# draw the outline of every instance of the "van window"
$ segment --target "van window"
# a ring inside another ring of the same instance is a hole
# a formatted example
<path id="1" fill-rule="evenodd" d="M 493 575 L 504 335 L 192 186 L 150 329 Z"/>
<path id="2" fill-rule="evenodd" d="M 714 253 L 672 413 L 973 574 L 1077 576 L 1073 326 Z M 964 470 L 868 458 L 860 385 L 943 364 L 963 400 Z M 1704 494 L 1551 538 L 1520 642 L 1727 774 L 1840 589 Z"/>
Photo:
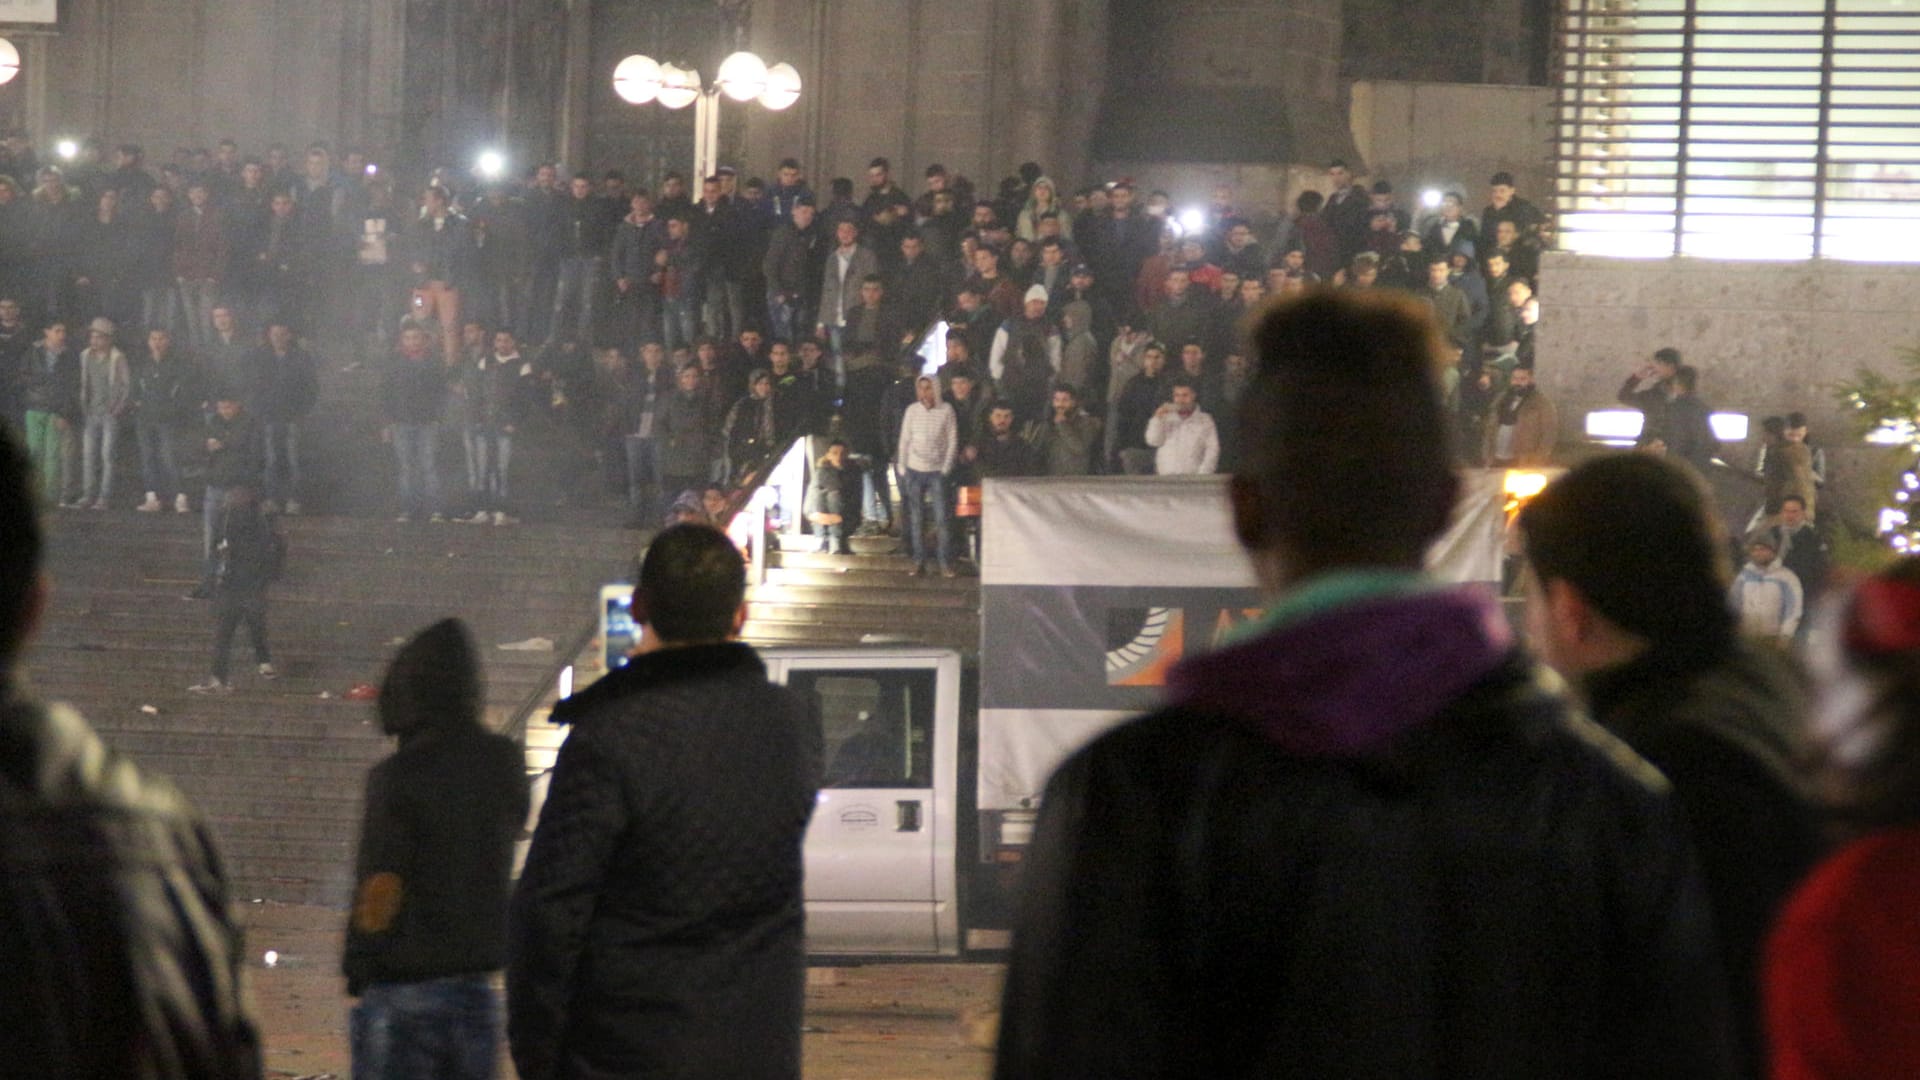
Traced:
<path id="1" fill-rule="evenodd" d="M 820 671 L 797 670 L 789 673 L 788 686 L 812 699 L 822 722 L 825 771 L 824 786 L 832 788 L 931 788 L 932 727 L 934 714 L 935 671 L 927 668 Z"/>

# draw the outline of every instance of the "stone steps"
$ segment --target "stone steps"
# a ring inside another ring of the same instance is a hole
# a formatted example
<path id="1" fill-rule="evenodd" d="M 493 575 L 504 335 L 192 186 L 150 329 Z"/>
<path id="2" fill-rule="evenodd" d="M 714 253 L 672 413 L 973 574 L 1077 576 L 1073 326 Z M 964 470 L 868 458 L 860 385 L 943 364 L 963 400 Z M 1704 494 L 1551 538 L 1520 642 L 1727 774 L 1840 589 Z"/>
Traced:
<path id="1" fill-rule="evenodd" d="M 205 676 L 213 629 L 213 606 L 179 599 L 198 575 L 200 537 L 198 516 L 65 513 L 49 516 L 49 565 L 56 587 L 43 632 L 24 662 L 35 693 L 75 704 L 112 746 L 178 783 L 202 808 L 221 846 L 239 897 L 342 905 L 351 889 L 351 852 L 367 770 L 394 748 L 379 731 L 375 704 L 344 699 L 354 682 L 380 682 L 396 644 L 437 619 L 456 615 L 468 623 L 483 654 L 489 722 L 504 724 L 551 682 L 588 621 L 599 586 L 631 571 L 633 533 L 585 524 L 507 528 L 416 525 L 320 516 L 284 519 L 290 546 L 289 574 L 269 595 L 269 634 L 281 679 L 258 680 L 243 633 L 234 650 L 235 691 L 202 697 L 184 689 Z M 552 652 L 502 651 L 494 646 L 538 636 L 555 641 Z"/>

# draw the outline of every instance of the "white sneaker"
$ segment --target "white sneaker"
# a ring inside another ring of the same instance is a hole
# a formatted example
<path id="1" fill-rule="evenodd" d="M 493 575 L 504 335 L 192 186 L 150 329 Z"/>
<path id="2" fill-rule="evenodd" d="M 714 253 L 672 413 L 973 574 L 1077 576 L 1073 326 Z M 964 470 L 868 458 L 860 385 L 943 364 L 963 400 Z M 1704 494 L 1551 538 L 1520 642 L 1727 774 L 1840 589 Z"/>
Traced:
<path id="1" fill-rule="evenodd" d="M 437 512 L 431 514 L 429 519 L 430 523 L 444 523 L 448 520 L 443 513 Z"/>
<path id="2" fill-rule="evenodd" d="M 463 523 L 478 524 L 484 525 L 490 522 L 492 516 L 488 511 L 480 510 L 468 517 L 461 518 L 457 519 Z"/>
<path id="3" fill-rule="evenodd" d="M 102 497 L 98 497 L 88 504 L 88 508 L 95 511 L 103 511 L 108 509 L 108 502 L 106 498 Z"/>
<path id="4" fill-rule="evenodd" d="M 295 516 L 301 514 L 302 510 L 301 504 L 296 500 L 287 500 L 284 510 L 285 514 Z"/>
<path id="5" fill-rule="evenodd" d="M 512 517 L 501 511 L 495 511 L 492 515 L 492 523 L 496 526 L 504 526 L 518 523 L 518 519 Z"/>
<path id="6" fill-rule="evenodd" d="M 215 677 L 210 676 L 205 681 L 188 687 L 188 692 L 200 694 L 227 694 L 231 689 L 230 685 Z"/>
<path id="7" fill-rule="evenodd" d="M 174 501 L 174 509 L 177 514 L 188 514 L 192 512 L 189 497 L 184 493 L 178 493 Z"/>
<path id="8" fill-rule="evenodd" d="M 163 507 L 155 492 L 149 491 L 146 495 L 145 500 L 136 507 L 137 512 L 150 513 L 159 512 Z"/>
<path id="9" fill-rule="evenodd" d="M 258 665 L 257 672 L 260 678 L 268 680 L 274 679 L 278 677 L 278 673 L 271 663 L 262 663 Z"/>

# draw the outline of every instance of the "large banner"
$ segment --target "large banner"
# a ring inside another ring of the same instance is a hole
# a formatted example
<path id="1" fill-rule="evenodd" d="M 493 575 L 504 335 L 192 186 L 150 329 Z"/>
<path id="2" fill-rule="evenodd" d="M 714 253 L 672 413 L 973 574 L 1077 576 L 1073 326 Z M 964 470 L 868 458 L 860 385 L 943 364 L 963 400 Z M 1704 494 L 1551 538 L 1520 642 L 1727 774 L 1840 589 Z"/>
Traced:
<path id="1" fill-rule="evenodd" d="M 0 0 L 0 24 L 58 24 L 58 0 Z"/>
<path id="2" fill-rule="evenodd" d="M 1237 625 L 1258 616 L 1263 602 L 1252 568 L 1233 534 L 1224 477 L 1172 478 L 1098 477 L 987 481 L 983 497 L 979 808 L 988 811 L 1035 806 L 1048 775 L 1063 757 L 1106 728 L 1158 705 L 1168 670 L 1184 656 L 1212 648 Z M 1429 569 L 1439 580 L 1497 586 L 1501 573 L 1506 497 L 1504 472 L 1464 473 L 1464 490 L 1449 530 L 1429 553 Z"/>

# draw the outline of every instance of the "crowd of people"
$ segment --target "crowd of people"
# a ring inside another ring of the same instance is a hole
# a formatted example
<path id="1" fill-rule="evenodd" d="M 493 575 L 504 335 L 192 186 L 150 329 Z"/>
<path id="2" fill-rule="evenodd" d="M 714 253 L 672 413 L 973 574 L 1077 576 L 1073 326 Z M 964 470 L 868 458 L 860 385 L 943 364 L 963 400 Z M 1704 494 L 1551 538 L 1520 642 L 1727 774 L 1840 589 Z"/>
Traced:
<path id="1" fill-rule="evenodd" d="M 1323 292 L 1269 307 L 1259 318 L 1232 495 L 1236 530 L 1270 600 L 1247 633 L 1174 668 L 1160 709 L 1103 733 L 1063 762 L 1046 787 L 1021 881 L 994 1068 L 998 1077 L 1241 1075 L 1890 1079 L 1920 1073 L 1914 945 L 1920 897 L 1920 557 L 1893 563 L 1826 607 L 1815 704 L 1789 656 L 1743 636 L 1747 604 L 1729 604 L 1723 532 L 1697 473 L 1659 454 L 1605 454 L 1574 467 L 1520 509 L 1526 607 L 1524 643 L 1484 590 L 1427 581 L 1423 553 L 1447 528 L 1457 487 L 1457 425 L 1438 380 L 1432 311 L 1412 299 Z M 398 653 L 379 694 L 381 723 L 400 745 L 370 776 L 345 953 L 356 1074 L 490 1076 L 498 1052 L 494 975 L 505 967 L 508 1041 L 519 1075 L 800 1076 L 805 982 L 802 846 L 822 779 L 817 712 L 739 641 L 747 579 L 738 550 L 718 529 L 690 523 L 663 530 L 641 559 L 632 610 L 645 629 L 628 665 L 560 706 L 571 724 L 518 885 L 509 876 L 528 797 L 516 747 L 480 724 L 477 651 L 457 623 L 432 626 Z M 12 1063 L 38 1076 L 259 1077 L 259 1041 L 240 987 L 241 951 L 217 858 L 200 821 L 171 788 L 109 752 L 71 710 L 36 703 L 10 678 L 0 720 L 1 811 L 0 958 L 37 976 L 0 985 Z M 0 655 L 13 664 L 47 606 L 32 480 L 23 450 L 0 435 Z M 950 462 L 952 421 L 931 375 L 914 384 L 931 442 L 909 444 L 912 488 Z M 1344 438 L 1390 421 L 1396 440 Z"/>
<path id="2" fill-rule="evenodd" d="M 191 511 L 199 427 L 224 389 L 262 426 L 262 503 L 270 513 L 301 510 L 301 425 L 315 405 L 314 353 L 331 347 L 386 368 L 382 399 L 402 517 L 510 522 L 514 441 L 525 429 L 557 433 L 556 451 L 626 492 L 636 521 L 655 526 L 682 493 L 735 479 L 795 434 L 834 435 L 846 441 L 846 534 L 900 530 L 891 496 L 907 480 L 900 435 L 929 339 L 945 353 L 936 390 L 955 413 L 955 449 L 937 491 L 922 483 L 912 501 L 944 500 L 988 475 L 1205 472 L 1233 468 L 1237 432 L 1225 421 L 1250 378 L 1240 324 L 1267 296 L 1317 287 L 1402 289 L 1430 303 L 1456 353 L 1451 390 L 1463 456 L 1472 463 L 1537 464 L 1551 454 L 1558 419 L 1533 385 L 1534 280 L 1548 225 L 1500 172 L 1477 220 L 1454 190 L 1414 217 L 1385 180 L 1362 186 L 1342 161 L 1328 164 L 1329 192 L 1302 192 L 1289 215 L 1257 214 L 1223 186 L 1198 220 L 1125 180 L 1068 190 L 1030 163 L 988 192 L 937 164 L 910 195 L 884 158 L 816 193 L 798 160 L 781 160 L 766 180 L 725 168 L 706 178 L 668 172 L 654 190 L 541 163 L 520 178 L 463 176 L 445 168 L 402 188 L 359 150 L 275 145 L 252 157 L 228 140 L 151 167 L 141 146 L 81 142 L 71 162 L 45 165 L 19 136 L 0 146 L 0 410 L 25 430 L 50 500 L 106 509 L 130 488 L 115 473 L 117 443 L 131 431 L 140 445 L 139 509 Z M 441 459 L 455 437 L 466 468 L 443 483 Z"/>

